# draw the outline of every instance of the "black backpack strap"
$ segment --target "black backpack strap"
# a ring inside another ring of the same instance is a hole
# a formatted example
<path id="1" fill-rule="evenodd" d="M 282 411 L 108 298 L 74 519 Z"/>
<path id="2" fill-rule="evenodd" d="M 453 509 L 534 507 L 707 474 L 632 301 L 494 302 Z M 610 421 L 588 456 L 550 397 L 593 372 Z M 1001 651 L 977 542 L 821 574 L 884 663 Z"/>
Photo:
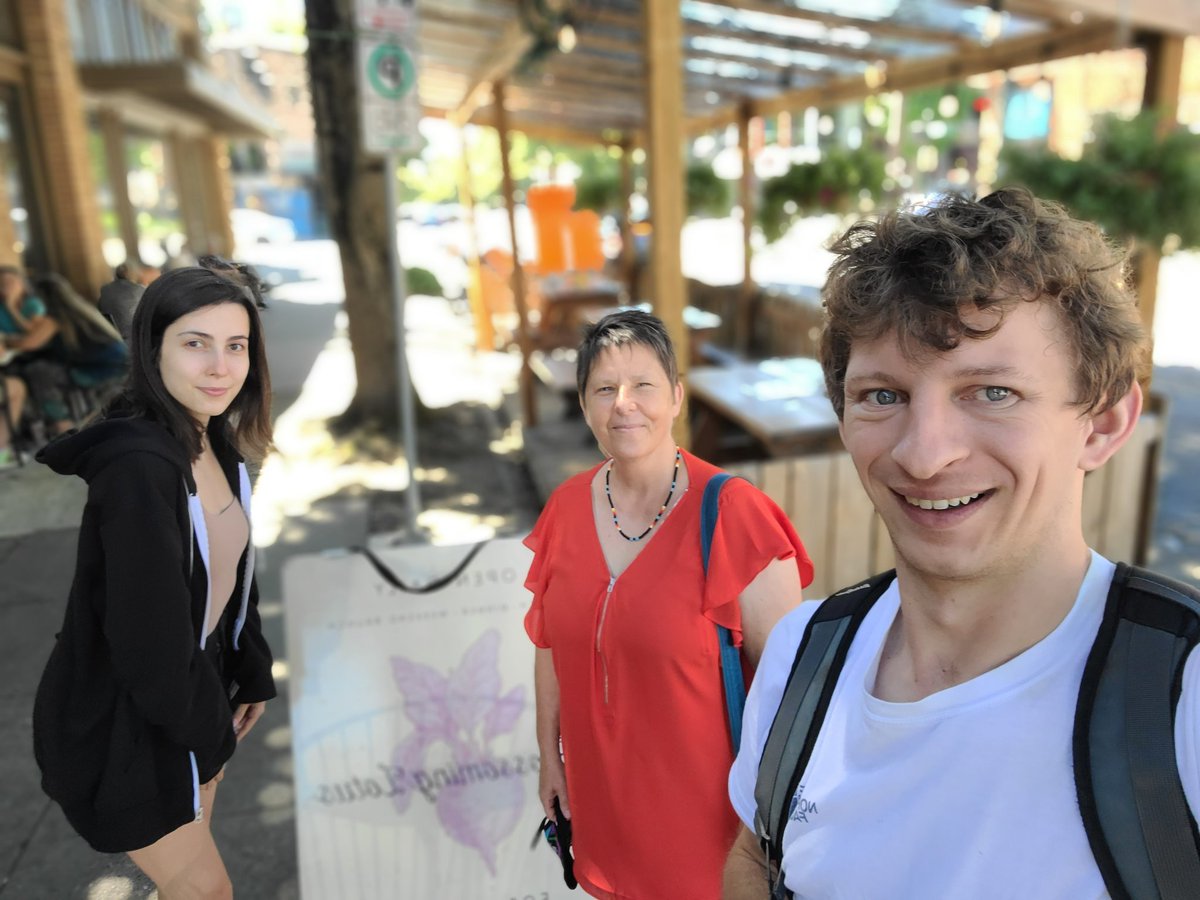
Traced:
<path id="1" fill-rule="evenodd" d="M 1073 749 L 1077 795 L 1090 846 L 1107 888 L 1114 900 L 1184 900 L 1200 895 L 1200 840 L 1179 776 L 1174 737 L 1174 716 L 1187 656 L 1200 638 L 1200 592 L 1145 570 L 1119 564 L 1111 586 L 1100 631 L 1085 666 L 1076 710 Z"/>
<path id="2" fill-rule="evenodd" d="M 769 872 L 778 871 L 782 858 L 782 841 L 792 800 L 811 755 L 851 643 L 866 614 L 895 578 L 893 570 L 833 594 L 821 604 L 806 628 L 761 757 L 755 791 L 756 806 L 755 831 L 766 850 Z M 776 883 L 772 883 L 772 896 L 786 896 L 781 871 Z"/>

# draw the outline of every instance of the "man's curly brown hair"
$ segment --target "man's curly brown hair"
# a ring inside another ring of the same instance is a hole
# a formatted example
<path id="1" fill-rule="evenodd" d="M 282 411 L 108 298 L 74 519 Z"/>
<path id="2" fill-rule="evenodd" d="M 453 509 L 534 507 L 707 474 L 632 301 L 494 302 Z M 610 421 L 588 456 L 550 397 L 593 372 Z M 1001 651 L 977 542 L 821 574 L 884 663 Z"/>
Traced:
<path id="1" fill-rule="evenodd" d="M 1123 397 L 1148 364 L 1148 341 L 1126 279 L 1125 254 L 1112 245 L 1095 225 L 1072 218 L 1062 206 L 1037 199 L 1025 188 L 1007 188 L 979 200 L 953 194 L 930 207 L 891 211 L 877 221 L 860 221 L 847 230 L 831 248 L 837 255 L 824 290 L 825 324 L 820 350 L 828 394 L 840 419 L 845 412 L 844 382 L 853 341 L 871 341 L 893 332 L 907 356 L 947 352 L 964 340 L 989 338 L 1001 325 L 1004 314 L 1018 302 L 1052 302 L 1061 312 L 1073 351 L 1077 377 L 1075 405 L 1084 413 L 1102 412 Z M 998 314 L 990 328 L 973 328 L 963 321 L 964 312 L 990 310 Z"/>

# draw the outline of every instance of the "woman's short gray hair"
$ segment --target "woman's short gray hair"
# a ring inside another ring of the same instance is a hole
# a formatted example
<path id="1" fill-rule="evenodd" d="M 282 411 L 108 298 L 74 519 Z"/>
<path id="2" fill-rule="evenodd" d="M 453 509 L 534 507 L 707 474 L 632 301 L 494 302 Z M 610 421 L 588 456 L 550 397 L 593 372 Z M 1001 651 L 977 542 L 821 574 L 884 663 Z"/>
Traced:
<path id="1" fill-rule="evenodd" d="M 588 329 L 577 351 L 577 387 L 579 394 L 583 398 L 588 378 L 598 356 L 606 348 L 640 344 L 650 349 L 658 359 L 673 386 L 678 383 L 678 366 L 672 342 L 662 321 L 652 314 L 636 309 L 621 309 L 605 316 L 595 325 Z"/>

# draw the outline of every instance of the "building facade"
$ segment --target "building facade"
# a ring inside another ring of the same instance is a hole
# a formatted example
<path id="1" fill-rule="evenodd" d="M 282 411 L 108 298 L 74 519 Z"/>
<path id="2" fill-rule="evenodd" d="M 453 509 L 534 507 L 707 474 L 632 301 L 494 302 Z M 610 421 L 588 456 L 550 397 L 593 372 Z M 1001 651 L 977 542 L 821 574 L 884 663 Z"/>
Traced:
<path id="1" fill-rule="evenodd" d="M 206 61 L 196 0 L 0 0 L 0 263 L 24 263 L 30 270 L 59 272 L 90 297 L 111 277 L 111 266 L 126 259 L 158 265 L 167 251 L 231 253 L 228 139 L 269 136 L 276 128 L 264 109 L 217 78 Z"/>

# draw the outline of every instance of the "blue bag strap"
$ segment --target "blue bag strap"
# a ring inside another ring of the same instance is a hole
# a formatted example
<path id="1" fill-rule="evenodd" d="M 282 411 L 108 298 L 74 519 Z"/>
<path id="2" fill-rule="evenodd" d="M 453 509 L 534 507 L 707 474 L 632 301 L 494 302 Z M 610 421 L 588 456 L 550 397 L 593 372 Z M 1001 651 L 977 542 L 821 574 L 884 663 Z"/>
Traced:
<path id="1" fill-rule="evenodd" d="M 718 640 L 723 687 L 733 750 L 736 755 L 740 745 L 742 717 L 744 708 L 746 691 L 739 650 L 735 645 L 731 631 L 721 625 L 717 625 Z M 704 573 L 707 578 L 711 546 L 719 512 L 718 502 L 720 493 L 724 485 L 732 476 L 723 472 L 712 476 L 706 485 L 702 500 L 701 519 L 701 547 Z"/>

